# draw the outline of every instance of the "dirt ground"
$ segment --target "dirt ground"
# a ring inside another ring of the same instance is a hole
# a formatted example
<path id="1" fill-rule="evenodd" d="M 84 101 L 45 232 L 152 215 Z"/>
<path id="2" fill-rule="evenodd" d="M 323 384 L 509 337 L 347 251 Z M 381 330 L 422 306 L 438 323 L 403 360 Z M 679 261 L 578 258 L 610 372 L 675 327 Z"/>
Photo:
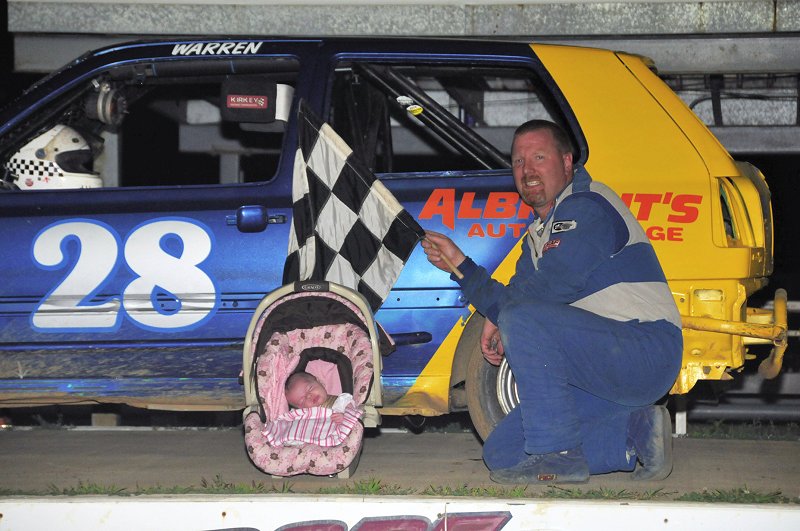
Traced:
<path id="1" fill-rule="evenodd" d="M 397 430 L 368 430 L 358 468 L 351 479 L 305 476 L 273 479 L 256 468 L 245 454 L 241 429 L 185 429 L 115 428 L 52 429 L 36 428 L 0 430 L 0 491 L 46 493 L 52 489 L 67 489 L 84 485 L 111 486 L 131 492 L 152 487 L 196 487 L 216 481 L 247 486 L 257 484 L 280 491 L 289 487 L 294 492 L 318 492 L 321 488 L 351 485 L 355 482 L 377 480 L 383 485 L 420 492 L 428 488 L 495 487 L 481 459 L 481 443 L 472 433 L 404 433 Z M 657 491 L 663 499 L 672 500 L 685 493 L 744 488 L 764 493 L 780 492 L 784 497 L 800 501 L 800 441 L 771 441 L 675 438 L 674 442 L 675 466 L 671 477 L 659 482 L 634 482 L 624 473 L 593 476 L 587 484 L 569 487 L 586 491 L 600 489 L 643 493 Z"/>

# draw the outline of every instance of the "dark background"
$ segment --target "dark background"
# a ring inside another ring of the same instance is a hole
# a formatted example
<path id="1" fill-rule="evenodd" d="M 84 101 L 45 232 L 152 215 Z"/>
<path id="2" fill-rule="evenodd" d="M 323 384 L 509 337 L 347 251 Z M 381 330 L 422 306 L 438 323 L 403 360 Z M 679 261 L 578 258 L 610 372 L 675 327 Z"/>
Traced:
<path id="1" fill-rule="evenodd" d="M 17 95 L 28 86 L 37 80 L 41 76 L 28 74 L 13 74 L 13 41 L 7 30 L 8 25 L 7 20 L 7 2 L 0 0 L 0 107 L 4 106 L 8 101 Z"/>

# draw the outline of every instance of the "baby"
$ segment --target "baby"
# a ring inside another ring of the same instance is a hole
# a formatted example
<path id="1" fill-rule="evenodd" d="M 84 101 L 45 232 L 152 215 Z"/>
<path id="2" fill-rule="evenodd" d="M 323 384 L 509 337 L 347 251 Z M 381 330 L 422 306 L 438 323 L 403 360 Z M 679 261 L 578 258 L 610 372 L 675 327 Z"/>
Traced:
<path id="1" fill-rule="evenodd" d="M 342 443 L 363 415 L 363 410 L 356 405 L 352 395 L 345 393 L 338 395 L 329 395 L 317 378 L 307 372 L 300 372 L 290 375 L 285 384 L 285 394 L 287 402 L 293 409 L 278 416 L 275 420 L 266 422 L 263 434 L 272 446 L 297 446 L 307 442 L 321 446 L 335 446 Z"/>
<path id="2" fill-rule="evenodd" d="M 343 412 L 347 405 L 353 401 L 352 395 L 344 393 L 340 395 L 329 395 L 317 378 L 308 372 L 296 372 L 287 379 L 285 385 L 285 392 L 287 401 L 290 407 L 298 409 L 319 406 L 334 410 L 331 419 L 338 424 L 343 420 Z"/>

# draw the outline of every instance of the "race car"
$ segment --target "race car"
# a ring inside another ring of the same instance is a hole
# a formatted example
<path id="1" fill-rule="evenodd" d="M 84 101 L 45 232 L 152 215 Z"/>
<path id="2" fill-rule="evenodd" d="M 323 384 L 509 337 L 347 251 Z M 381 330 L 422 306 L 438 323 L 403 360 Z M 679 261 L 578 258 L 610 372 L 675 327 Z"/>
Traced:
<path id="1" fill-rule="evenodd" d="M 767 182 L 757 168 L 734 160 L 703 124 L 661 80 L 648 58 L 606 50 L 542 44 L 455 40 L 255 37 L 229 39 L 205 38 L 124 43 L 87 53 L 39 82 L 0 112 L 0 156 L 4 185 L 0 191 L 0 258 L 5 268 L 0 290 L 0 407 L 52 404 L 122 403 L 154 409 L 219 410 L 243 408 L 240 375 L 244 334 L 258 302 L 281 284 L 292 215 L 292 173 L 297 145 L 297 108 L 301 100 L 339 134 L 424 228 L 443 232 L 501 281 L 510 278 L 532 210 L 516 194 L 508 160 L 515 126 L 534 117 L 555 121 L 568 131 L 576 148 L 575 159 L 622 197 L 644 227 L 662 263 L 684 323 L 684 365 L 671 392 L 684 395 L 700 380 L 723 380 L 744 366 L 749 343 L 775 343 L 764 372 L 776 375 L 786 344 L 786 295 L 779 289 L 771 311 L 748 307 L 748 297 L 765 286 L 773 264 L 772 216 Z M 470 308 L 455 282 L 429 265 L 418 247 L 376 317 L 397 345 L 378 371 L 383 390 L 381 414 L 435 416 L 467 409 L 482 437 L 517 403 L 513 376 L 505 363 L 499 369 L 484 363 L 477 344 L 483 317 Z"/>

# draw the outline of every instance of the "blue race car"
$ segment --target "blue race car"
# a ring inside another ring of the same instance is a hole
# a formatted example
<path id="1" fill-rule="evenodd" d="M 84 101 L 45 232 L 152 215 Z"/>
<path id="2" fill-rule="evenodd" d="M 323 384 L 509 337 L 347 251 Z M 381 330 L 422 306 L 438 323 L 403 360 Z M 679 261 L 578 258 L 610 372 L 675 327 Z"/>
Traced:
<path id="1" fill-rule="evenodd" d="M 654 74 L 644 58 L 610 51 L 504 42 L 398 39 L 285 39 L 245 38 L 168 40 L 122 44 L 88 53 L 43 79 L 0 112 L 0 165 L 4 169 L 0 197 L 0 259 L 4 272 L 0 290 L 0 407 L 69 403 L 125 403 L 140 407 L 182 410 L 241 409 L 245 403 L 239 377 L 244 337 L 255 308 L 266 295 L 281 285 L 291 220 L 293 163 L 297 145 L 296 109 L 301 99 L 336 130 L 424 228 L 449 233 L 464 251 L 502 280 L 509 277 L 532 212 L 517 196 L 508 161 L 512 132 L 523 121 L 538 118 L 560 122 L 572 135 L 577 159 L 637 208 L 660 257 L 683 256 L 681 249 L 694 249 L 697 271 L 687 271 L 685 259 L 664 262 L 683 315 L 706 315 L 708 309 L 680 296 L 724 278 L 724 289 L 750 293 L 762 284 L 771 264 L 771 241 L 762 234 L 769 211 L 748 213 L 749 204 L 730 208 L 749 218 L 763 237 L 709 246 L 712 227 L 724 226 L 717 178 L 724 176 L 751 190 L 744 198 L 767 197 L 730 162 L 729 155 Z M 511 371 L 484 364 L 477 345 L 482 316 L 472 313 L 454 281 L 429 265 L 418 247 L 376 318 L 397 343 L 396 351 L 382 359 L 383 414 L 433 416 L 468 408 L 482 436 L 516 403 Z M 695 353 L 687 353 L 682 393 L 699 378 L 714 377 L 744 358 L 740 339 L 723 344 L 700 334 L 691 343 L 698 352 L 713 343 L 717 369 L 704 372 Z M 744 280 L 722 269 L 739 261 L 724 258 L 748 245 L 762 248 L 763 267 Z M 719 316 L 744 315 L 739 309 L 720 308 Z"/>

